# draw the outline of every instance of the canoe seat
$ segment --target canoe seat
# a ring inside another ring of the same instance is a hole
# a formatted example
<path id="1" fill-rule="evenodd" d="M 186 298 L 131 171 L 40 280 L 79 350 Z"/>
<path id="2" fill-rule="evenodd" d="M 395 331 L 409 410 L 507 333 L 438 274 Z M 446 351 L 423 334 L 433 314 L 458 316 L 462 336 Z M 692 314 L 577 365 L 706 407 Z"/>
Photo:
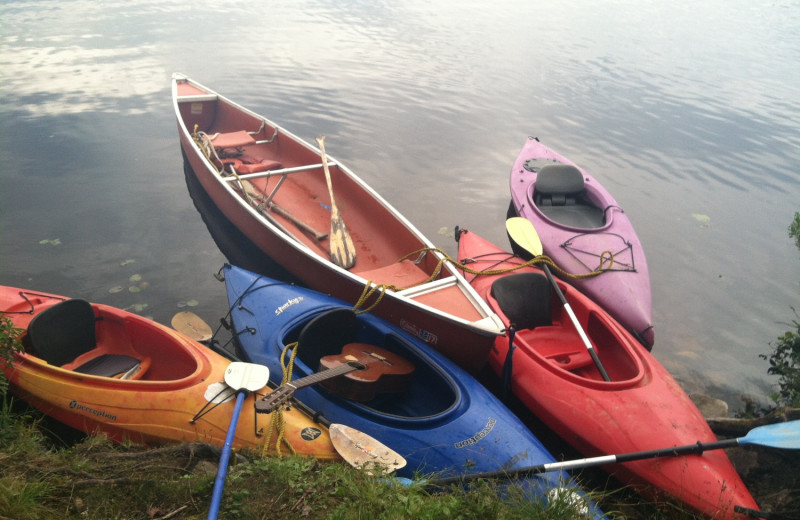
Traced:
<path id="1" fill-rule="evenodd" d="M 323 356 L 340 354 L 346 344 L 351 343 L 356 332 L 358 322 L 355 312 L 348 308 L 337 308 L 322 313 L 311 320 L 303 327 L 298 336 L 298 356 L 308 367 L 315 367 L 319 365 L 320 360 Z"/>
<path id="2" fill-rule="evenodd" d="M 34 354 L 49 364 L 82 373 L 101 376 L 130 378 L 141 375 L 142 361 L 136 358 L 121 354 L 93 353 L 97 346 L 96 333 L 96 324 L 97 318 L 89 301 L 78 299 L 69 299 L 52 306 L 35 316 L 28 325 L 28 341 Z"/>
<path id="3" fill-rule="evenodd" d="M 234 157 L 227 157 L 219 159 L 218 167 L 228 173 L 233 169 L 237 174 L 245 174 L 277 170 L 282 168 L 282 163 L 272 160 L 262 159 L 247 155 L 241 154 Z"/>
<path id="4" fill-rule="evenodd" d="M 586 196 L 583 174 L 575 166 L 563 164 L 547 164 L 540 169 L 537 177 L 533 196 L 535 205 L 546 215 L 551 219 L 560 223 L 579 228 L 593 228 L 602 227 L 605 222 L 604 211 L 591 203 Z"/>
<path id="5" fill-rule="evenodd" d="M 241 131 L 222 133 L 218 133 L 208 136 L 215 149 L 220 150 L 227 148 L 240 148 L 242 147 L 256 144 L 256 141 L 249 132 L 243 130 Z"/>
<path id="6" fill-rule="evenodd" d="M 498 278 L 491 286 L 491 295 L 497 302 L 500 308 L 515 328 L 519 330 L 532 329 L 541 326 L 552 325 L 552 310 L 551 305 L 552 293 L 549 281 L 544 275 L 537 273 L 519 273 Z"/>

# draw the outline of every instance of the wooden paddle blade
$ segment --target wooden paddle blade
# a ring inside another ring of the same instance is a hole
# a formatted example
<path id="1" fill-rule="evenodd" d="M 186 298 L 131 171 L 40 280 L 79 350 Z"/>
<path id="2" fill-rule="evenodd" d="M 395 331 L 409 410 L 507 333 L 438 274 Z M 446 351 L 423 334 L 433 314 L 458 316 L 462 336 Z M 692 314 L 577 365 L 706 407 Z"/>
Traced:
<path id="1" fill-rule="evenodd" d="M 356 252 L 354 244 L 343 220 L 336 211 L 331 218 L 331 230 L 329 236 L 331 259 L 339 266 L 345 269 L 350 269 L 356 264 Z"/>
<path id="2" fill-rule="evenodd" d="M 331 230 L 329 239 L 330 251 L 330 255 L 333 262 L 345 269 L 350 269 L 355 265 L 356 259 L 356 250 L 352 239 L 338 210 L 335 201 L 331 177 L 327 157 L 324 146 L 325 135 L 320 135 L 316 139 L 319 146 L 322 163 L 330 198 L 331 208 Z"/>
<path id="3" fill-rule="evenodd" d="M 329 428 L 330 436 L 334 447 L 346 462 L 359 469 L 363 469 L 369 475 L 390 473 L 405 466 L 407 462 L 403 457 L 367 434 L 341 424 L 331 424 Z"/>
<path id="4" fill-rule="evenodd" d="M 269 378 L 269 369 L 265 366 L 252 363 L 238 362 L 232 362 L 226 370 L 224 377 L 225 383 L 237 391 L 241 390 L 254 391 L 259 390 L 268 384 Z"/>
<path id="5" fill-rule="evenodd" d="M 512 240 L 535 257 L 542 255 L 543 249 L 541 241 L 533 225 L 528 219 L 521 217 L 511 217 L 506 222 L 506 228 L 508 233 Z"/>
<path id="6" fill-rule="evenodd" d="M 172 328 L 199 342 L 209 341 L 213 334 L 210 326 L 194 313 L 189 311 L 182 311 L 174 315 L 171 321 Z"/>

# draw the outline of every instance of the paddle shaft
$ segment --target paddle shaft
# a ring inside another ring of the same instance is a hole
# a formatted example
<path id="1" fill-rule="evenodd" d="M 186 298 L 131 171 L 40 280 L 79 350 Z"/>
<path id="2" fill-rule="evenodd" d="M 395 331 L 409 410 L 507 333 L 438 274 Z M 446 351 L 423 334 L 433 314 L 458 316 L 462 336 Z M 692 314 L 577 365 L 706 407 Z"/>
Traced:
<path id="1" fill-rule="evenodd" d="M 324 146 L 324 136 L 318 136 L 317 141 L 319 146 L 322 163 L 330 198 L 331 212 L 331 230 L 329 234 L 330 254 L 333 261 L 339 266 L 345 269 L 350 269 L 356 264 L 356 253 L 354 244 L 350 235 L 335 203 L 332 182 L 327 157 Z"/>
<path id="2" fill-rule="evenodd" d="M 220 458 L 218 470 L 212 494 L 212 497 L 207 520 L 216 520 L 219 511 L 225 480 L 228 465 L 232 449 L 233 442 L 240 413 L 246 394 L 244 391 L 238 391 L 234 409 Z"/>
<path id="3" fill-rule="evenodd" d="M 565 310 L 569 316 L 582 341 L 586 347 L 598 370 L 605 381 L 611 380 L 592 344 L 578 320 L 571 307 L 553 276 L 547 264 L 542 264 L 546 275 L 553 286 Z"/>
<path id="4" fill-rule="evenodd" d="M 506 228 L 511 240 L 535 257 L 541 256 L 543 252 L 541 241 L 533 225 L 528 219 L 521 217 L 513 217 L 506 220 Z M 563 306 L 602 377 L 606 381 L 611 381 L 609 376 L 581 325 L 552 274 L 547 264 L 543 262 L 542 267 L 548 279 L 552 285 Z"/>
<path id="5" fill-rule="evenodd" d="M 548 463 L 516 469 L 495 471 L 463 475 L 439 479 L 426 480 L 427 485 L 441 486 L 479 479 L 513 479 L 546 472 L 587 468 L 596 466 L 670 456 L 699 455 L 706 451 L 735 447 L 740 445 L 740 439 L 726 439 L 705 443 L 699 443 L 677 447 L 627 453 L 628 454 L 610 455 L 559 462 Z"/>

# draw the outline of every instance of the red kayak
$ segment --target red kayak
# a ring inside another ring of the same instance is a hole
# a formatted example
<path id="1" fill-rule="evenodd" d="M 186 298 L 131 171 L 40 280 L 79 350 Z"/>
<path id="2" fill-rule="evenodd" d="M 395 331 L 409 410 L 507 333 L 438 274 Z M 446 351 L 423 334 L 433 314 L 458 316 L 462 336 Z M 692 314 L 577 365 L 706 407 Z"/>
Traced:
<path id="1" fill-rule="evenodd" d="M 514 348 L 508 364 L 509 337 L 499 338 L 491 351 L 489 364 L 502 377 L 505 368 L 511 391 L 538 417 L 564 439 L 586 456 L 594 456 L 657 449 L 717 440 L 706 421 L 685 392 L 663 366 L 602 308 L 570 285 L 560 280 L 556 282 L 580 323 L 610 380 L 605 380 L 543 271 L 531 266 L 519 267 L 526 262 L 465 229 L 455 233 L 459 244 L 458 259 L 465 267 L 477 273 L 485 271 L 493 274 L 469 274 L 470 283 L 502 319 L 512 335 Z M 733 511 L 735 505 L 757 509 L 755 502 L 725 453 L 721 450 L 695 455 L 642 460 L 606 467 L 612 475 L 652 499 L 670 496 L 713 519 L 745 518 Z"/>

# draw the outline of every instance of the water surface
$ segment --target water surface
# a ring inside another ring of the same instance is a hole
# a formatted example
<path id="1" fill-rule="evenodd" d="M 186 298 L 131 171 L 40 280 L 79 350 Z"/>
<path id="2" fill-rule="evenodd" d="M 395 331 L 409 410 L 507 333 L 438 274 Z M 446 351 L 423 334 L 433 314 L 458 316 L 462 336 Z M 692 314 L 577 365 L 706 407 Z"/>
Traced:
<path id="1" fill-rule="evenodd" d="M 508 170 L 529 134 L 587 169 L 610 190 L 630 216 L 645 247 L 652 278 L 656 331 L 655 354 L 686 388 L 725 398 L 734 409 L 743 393 L 763 401 L 775 382 L 766 375 L 768 344 L 785 331 L 800 300 L 800 254 L 786 235 L 800 195 L 800 2 L 786 0 L 755 4 L 744 0 L 692 2 L 558 0 L 485 2 L 298 1 L 294 2 L 118 1 L 63 0 L 30 2 L 8 1 L 0 5 L 0 155 L 0 282 L 133 308 L 164 323 L 187 304 L 213 324 L 226 311 L 224 287 L 212 276 L 226 260 L 195 207 L 185 181 L 169 90 L 171 73 L 180 71 L 310 140 L 326 133 L 326 150 L 352 168 L 442 248 L 455 255 L 454 226 L 466 227 L 506 246 L 503 222 L 509 199 Z"/>

